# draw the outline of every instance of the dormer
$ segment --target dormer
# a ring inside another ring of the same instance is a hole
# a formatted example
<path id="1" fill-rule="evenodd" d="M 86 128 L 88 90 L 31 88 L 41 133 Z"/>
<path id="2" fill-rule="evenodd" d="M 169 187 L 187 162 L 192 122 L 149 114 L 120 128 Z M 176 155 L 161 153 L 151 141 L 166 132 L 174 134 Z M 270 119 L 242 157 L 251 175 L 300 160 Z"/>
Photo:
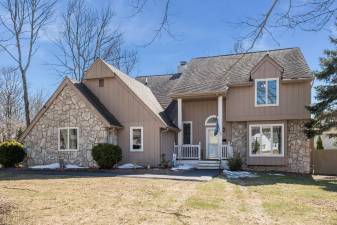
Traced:
<path id="1" fill-rule="evenodd" d="M 267 53 L 253 68 L 250 73 L 250 81 L 254 81 L 255 97 L 255 107 L 274 106 L 279 106 L 279 83 L 282 78 L 283 72 L 283 68 L 272 58 Z"/>
<path id="2" fill-rule="evenodd" d="M 282 79 L 282 77 L 284 70 L 282 66 L 277 62 L 268 54 L 266 54 L 252 69 L 250 72 L 250 78 L 251 80 L 260 79 L 274 78 L 278 78 Z"/>

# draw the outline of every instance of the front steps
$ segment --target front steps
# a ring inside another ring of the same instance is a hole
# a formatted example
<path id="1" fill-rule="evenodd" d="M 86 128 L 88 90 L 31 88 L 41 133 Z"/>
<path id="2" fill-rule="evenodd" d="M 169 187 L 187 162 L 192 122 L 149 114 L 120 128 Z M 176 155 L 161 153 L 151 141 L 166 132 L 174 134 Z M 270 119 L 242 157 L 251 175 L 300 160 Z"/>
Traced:
<path id="1" fill-rule="evenodd" d="M 227 160 L 222 160 L 221 167 L 220 166 L 220 161 L 218 160 L 201 160 L 197 162 L 196 169 L 221 169 L 228 168 L 228 164 Z"/>

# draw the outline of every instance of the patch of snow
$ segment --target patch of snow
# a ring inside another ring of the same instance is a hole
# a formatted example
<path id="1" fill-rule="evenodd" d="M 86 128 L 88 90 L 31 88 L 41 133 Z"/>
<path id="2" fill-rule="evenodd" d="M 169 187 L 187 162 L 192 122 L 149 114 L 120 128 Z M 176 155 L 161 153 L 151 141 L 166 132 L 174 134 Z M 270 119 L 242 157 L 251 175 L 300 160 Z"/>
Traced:
<path id="1" fill-rule="evenodd" d="M 65 165 L 65 168 L 68 169 L 78 169 L 89 168 L 87 167 L 83 167 L 76 165 L 72 164 L 69 164 Z"/>
<path id="2" fill-rule="evenodd" d="M 278 176 L 285 176 L 285 174 L 277 173 L 270 173 L 267 175 Z"/>
<path id="3" fill-rule="evenodd" d="M 43 165 L 38 165 L 29 167 L 29 168 L 34 169 L 58 169 L 60 168 L 60 164 L 58 163 L 51 163 L 53 164 Z M 66 164 L 65 167 L 65 169 L 73 169 L 88 168 L 86 167 L 81 167 L 77 165 L 71 164 Z"/>
<path id="4" fill-rule="evenodd" d="M 250 178 L 257 177 L 259 176 L 254 173 L 246 171 L 237 171 L 223 170 L 224 175 L 228 178 L 231 179 L 246 178 Z"/>
<path id="5" fill-rule="evenodd" d="M 193 165 L 189 164 L 181 164 L 179 165 L 175 166 L 177 167 L 173 167 L 170 169 L 174 171 L 181 170 L 190 170 L 194 168 Z"/>
<path id="6" fill-rule="evenodd" d="M 117 166 L 118 169 L 134 169 L 143 168 L 142 166 L 135 164 L 131 163 L 127 163 L 122 165 Z"/>
<path id="7" fill-rule="evenodd" d="M 58 163 L 54 163 L 46 165 L 40 165 L 32 166 L 29 168 L 34 169 L 58 169 L 60 168 L 60 164 Z"/>

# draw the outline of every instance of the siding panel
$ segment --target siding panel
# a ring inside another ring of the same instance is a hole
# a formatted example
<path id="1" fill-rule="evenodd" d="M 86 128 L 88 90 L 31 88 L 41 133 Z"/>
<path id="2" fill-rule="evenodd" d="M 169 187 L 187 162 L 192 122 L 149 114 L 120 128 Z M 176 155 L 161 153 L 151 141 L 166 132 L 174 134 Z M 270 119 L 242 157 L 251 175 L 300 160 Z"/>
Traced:
<path id="1" fill-rule="evenodd" d="M 255 107 L 254 103 L 255 101 L 255 92 L 254 85 L 235 87 L 231 87 L 228 91 L 226 99 L 226 115 L 227 121 L 239 121 L 262 120 L 296 119 L 305 119 L 309 118 L 309 115 L 305 108 L 305 106 L 310 104 L 311 85 L 310 81 L 300 82 L 290 82 L 286 83 L 281 81 L 280 84 L 279 106 Z"/>
<path id="2" fill-rule="evenodd" d="M 118 119 L 122 125 L 124 127 L 118 131 L 118 143 L 123 152 L 123 162 L 132 162 L 146 165 L 157 166 L 160 161 L 160 130 L 161 124 L 149 109 L 127 88 L 123 82 L 116 77 L 105 78 L 105 82 L 104 87 L 98 87 L 98 79 L 85 80 L 85 83 L 88 87 L 105 105 Z M 144 152 L 130 152 L 130 145 L 129 141 L 130 137 L 130 126 L 142 126 L 144 130 Z"/>

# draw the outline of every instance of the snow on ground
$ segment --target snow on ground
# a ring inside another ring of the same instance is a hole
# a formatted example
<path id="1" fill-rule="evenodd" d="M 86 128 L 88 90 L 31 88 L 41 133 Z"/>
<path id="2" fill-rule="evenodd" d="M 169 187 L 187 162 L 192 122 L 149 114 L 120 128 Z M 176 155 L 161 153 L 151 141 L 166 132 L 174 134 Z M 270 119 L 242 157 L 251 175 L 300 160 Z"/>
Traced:
<path id="1" fill-rule="evenodd" d="M 67 169 L 78 169 L 89 168 L 87 167 L 83 167 L 73 164 L 66 164 L 65 167 Z"/>
<path id="2" fill-rule="evenodd" d="M 253 177 L 257 177 L 259 176 L 254 173 L 246 171 L 236 171 L 224 170 L 223 172 L 226 177 L 230 179 L 247 178 L 247 177 L 251 178 Z"/>
<path id="3" fill-rule="evenodd" d="M 117 166 L 118 169 L 134 169 L 143 168 L 142 166 L 135 164 L 131 163 L 127 163 L 122 165 Z"/>
<path id="4" fill-rule="evenodd" d="M 32 166 L 29 168 L 34 169 L 56 169 L 60 168 L 60 164 L 58 163 L 54 163 L 46 165 L 40 165 Z"/>
<path id="5" fill-rule="evenodd" d="M 179 170 L 190 170 L 194 168 L 193 165 L 189 164 L 179 164 L 181 165 L 176 165 L 178 166 L 172 168 L 170 169 L 174 171 Z"/>
<path id="6" fill-rule="evenodd" d="M 38 165 L 29 167 L 29 168 L 34 169 L 58 169 L 60 168 L 60 164 L 58 163 L 51 163 L 53 164 L 43 165 Z M 81 167 L 77 165 L 71 164 L 66 164 L 65 167 L 65 169 L 76 169 L 87 168 L 85 167 Z"/>
<path id="7" fill-rule="evenodd" d="M 270 173 L 267 175 L 278 176 L 285 176 L 285 174 L 277 173 Z"/>

